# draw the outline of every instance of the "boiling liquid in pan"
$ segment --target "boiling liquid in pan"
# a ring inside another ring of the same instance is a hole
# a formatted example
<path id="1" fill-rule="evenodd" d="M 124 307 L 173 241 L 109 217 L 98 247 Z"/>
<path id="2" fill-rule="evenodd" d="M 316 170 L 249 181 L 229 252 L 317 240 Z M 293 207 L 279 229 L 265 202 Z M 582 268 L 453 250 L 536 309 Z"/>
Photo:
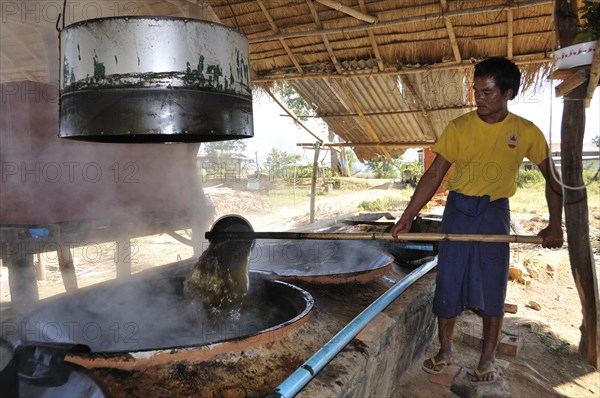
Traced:
<path id="1" fill-rule="evenodd" d="M 238 320 L 243 302 L 248 293 L 249 285 L 249 258 L 254 241 L 250 240 L 237 240 L 235 241 L 212 241 L 192 269 L 184 282 L 184 297 L 193 301 L 199 301 L 211 316 L 224 317 Z"/>

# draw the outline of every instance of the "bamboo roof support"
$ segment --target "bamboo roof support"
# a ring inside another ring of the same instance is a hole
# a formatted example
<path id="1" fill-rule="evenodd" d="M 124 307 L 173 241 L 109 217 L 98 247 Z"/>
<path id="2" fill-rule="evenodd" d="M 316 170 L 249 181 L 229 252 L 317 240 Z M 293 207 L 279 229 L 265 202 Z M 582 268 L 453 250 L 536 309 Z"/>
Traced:
<path id="1" fill-rule="evenodd" d="M 362 110 L 360 104 L 359 104 L 350 90 L 345 80 L 339 80 L 338 83 L 340 88 L 351 103 L 360 120 L 362 125 L 367 131 L 372 138 L 376 141 L 380 141 L 379 137 L 372 126 L 367 119 Z M 383 149 L 383 153 L 386 158 L 393 164 L 393 159 L 387 150 Z"/>
<path id="2" fill-rule="evenodd" d="M 336 56 L 334 52 L 328 39 L 326 34 L 322 34 L 321 36 L 330 58 L 335 68 L 338 73 L 343 73 L 343 69 Z M 322 30 L 323 26 L 321 21 L 318 15 L 318 13 L 312 1 L 313 0 L 306 0 L 307 4 L 309 8 L 313 19 L 318 29 Z"/>
<path id="3" fill-rule="evenodd" d="M 514 18 L 512 9 L 509 8 L 507 11 L 507 58 L 512 60 L 513 56 L 514 31 Z"/>
<path id="4" fill-rule="evenodd" d="M 351 109 L 353 107 L 349 104 L 348 104 L 347 100 L 341 96 L 339 90 L 338 90 L 334 87 L 333 86 L 333 80 L 329 79 L 322 79 L 325 84 L 340 103 L 341 104 L 347 109 Z"/>
<path id="5" fill-rule="evenodd" d="M 274 35 L 261 37 L 249 38 L 249 43 L 252 44 L 283 39 L 298 38 L 321 35 L 322 34 L 339 34 L 386 28 L 415 23 L 420 23 L 435 19 L 440 17 L 439 13 L 431 13 L 418 16 L 387 21 L 379 22 L 375 24 L 362 24 L 354 26 L 321 30 L 305 31 L 278 33 Z M 444 16 L 448 18 L 453 17 L 466 15 L 473 16 L 471 15 L 502 11 L 508 9 L 522 9 L 526 7 L 533 7 L 553 4 L 553 0 L 526 0 L 517 4 L 505 5 L 507 4 L 460 9 L 448 11 Z"/>
<path id="6" fill-rule="evenodd" d="M 377 22 L 378 18 L 374 16 L 365 14 L 365 13 L 356 10 L 350 7 L 346 6 L 342 4 L 337 1 L 331 0 L 314 0 L 323 5 L 341 12 L 346 14 L 354 18 L 373 24 Z"/>
<path id="7" fill-rule="evenodd" d="M 377 42 L 374 35 L 373 31 L 369 30 L 367 32 L 371 46 L 372 46 L 374 55 L 378 65 L 379 71 L 383 71 L 385 68 L 379 49 Z M 367 12 L 367 8 L 363 0 L 359 0 L 359 5 L 362 12 L 366 14 Z"/>
<path id="8" fill-rule="evenodd" d="M 283 37 L 278 39 L 288 56 L 296 68 L 298 73 L 302 74 L 303 70 L 301 66 L 293 53 L 290 48 L 285 41 Z M 264 15 L 269 23 L 271 28 L 276 35 L 280 32 L 272 17 L 264 4 L 263 0 L 256 0 Z"/>
<path id="9" fill-rule="evenodd" d="M 432 141 L 411 141 L 409 142 L 356 142 L 324 143 L 320 146 L 331 147 L 383 147 L 398 148 L 405 149 L 418 147 L 418 148 L 431 146 L 436 143 Z M 298 143 L 295 145 L 304 147 L 309 146 L 313 146 L 313 143 Z"/>
<path id="10" fill-rule="evenodd" d="M 323 143 L 323 139 L 313 132 L 296 117 L 291 110 L 288 109 L 275 95 L 271 90 L 272 89 L 268 89 L 267 92 L 271 97 L 297 124 L 305 130 L 311 135 L 316 138 L 319 143 Z"/>
<path id="11" fill-rule="evenodd" d="M 475 66 L 473 60 L 463 60 L 460 64 L 452 63 L 453 64 L 443 63 L 412 68 L 399 69 L 395 68 L 387 68 L 383 71 L 370 70 L 359 71 L 355 70 L 341 74 L 328 74 L 326 78 L 335 79 L 343 79 L 360 77 L 391 76 L 428 72 L 471 68 Z M 259 75 L 253 80 L 253 84 L 263 84 L 278 81 L 284 81 L 303 80 L 319 78 L 324 78 L 323 72 L 307 72 L 303 74 L 287 73 L 276 73 Z M 528 64 L 529 65 L 552 62 L 552 57 L 545 53 L 532 54 L 517 56 L 513 58 L 513 62 L 518 65 Z"/>
<path id="12" fill-rule="evenodd" d="M 435 131 L 432 124 L 426 109 L 421 98 L 420 98 L 418 93 L 406 75 L 400 75 L 400 80 L 401 78 L 402 83 L 410 92 L 418 106 L 422 115 L 426 125 L 426 129 L 428 130 L 429 138 L 434 139 L 436 138 Z"/>
<path id="13" fill-rule="evenodd" d="M 455 61 L 460 64 L 462 61 L 461 55 L 452 23 L 449 17 L 445 16 L 448 10 L 447 0 L 440 0 L 440 4 L 442 9 L 442 13 L 446 27 L 453 52 Z"/>
<path id="14" fill-rule="evenodd" d="M 371 112 L 364 112 L 363 114 L 366 116 L 390 116 L 403 114 L 407 114 L 422 113 L 422 110 L 401 110 L 393 111 Z M 330 114 L 308 115 L 295 115 L 299 118 L 324 118 L 347 117 L 356 117 L 359 115 L 355 113 L 346 113 L 342 114 Z M 460 105 L 458 106 L 452 106 L 437 108 L 426 109 L 426 113 L 435 112 L 453 110 L 472 109 L 474 105 Z"/>

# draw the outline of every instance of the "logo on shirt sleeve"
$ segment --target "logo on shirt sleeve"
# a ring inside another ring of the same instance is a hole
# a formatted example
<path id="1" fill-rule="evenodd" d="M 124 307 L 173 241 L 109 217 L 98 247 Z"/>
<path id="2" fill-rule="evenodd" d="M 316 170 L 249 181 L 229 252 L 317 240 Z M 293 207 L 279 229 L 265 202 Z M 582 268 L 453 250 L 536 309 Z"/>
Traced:
<path id="1" fill-rule="evenodd" d="M 508 138 L 505 142 L 508 146 L 510 148 L 516 148 L 518 143 L 518 134 L 515 132 L 511 132 L 508 134 Z"/>

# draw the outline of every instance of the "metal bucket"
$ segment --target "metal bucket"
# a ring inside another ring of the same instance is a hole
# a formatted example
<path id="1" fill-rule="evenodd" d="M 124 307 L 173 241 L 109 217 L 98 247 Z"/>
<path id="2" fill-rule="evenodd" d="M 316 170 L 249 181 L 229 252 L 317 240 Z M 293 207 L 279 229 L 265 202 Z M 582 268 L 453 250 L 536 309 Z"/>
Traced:
<path id="1" fill-rule="evenodd" d="M 125 143 L 180 142 L 201 142 L 253 137 L 252 101 L 249 64 L 249 47 L 245 36 L 225 26 L 206 21 L 169 17 L 120 17 L 89 20 L 71 25 L 61 31 L 60 116 L 60 137 L 92 141 Z"/>

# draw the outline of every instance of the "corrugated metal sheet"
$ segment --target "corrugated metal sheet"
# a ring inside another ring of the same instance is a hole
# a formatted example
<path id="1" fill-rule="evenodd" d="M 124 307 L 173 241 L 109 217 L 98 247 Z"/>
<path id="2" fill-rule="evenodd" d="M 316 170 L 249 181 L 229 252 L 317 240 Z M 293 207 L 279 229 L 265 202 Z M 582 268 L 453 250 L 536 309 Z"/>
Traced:
<path id="1" fill-rule="evenodd" d="M 374 157 L 382 153 L 382 148 L 388 148 L 389 154 L 400 154 L 406 147 L 422 147 L 437 140 L 448 122 L 468 110 L 466 102 L 466 92 L 468 83 L 465 72 L 461 70 L 438 70 L 407 75 L 404 83 L 398 76 L 365 76 L 342 79 L 328 78 L 317 78 L 294 81 L 292 85 L 307 102 L 312 105 L 317 115 L 321 116 L 332 130 L 346 142 L 355 143 L 374 143 L 371 147 L 355 147 L 356 155 L 362 159 Z"/>

